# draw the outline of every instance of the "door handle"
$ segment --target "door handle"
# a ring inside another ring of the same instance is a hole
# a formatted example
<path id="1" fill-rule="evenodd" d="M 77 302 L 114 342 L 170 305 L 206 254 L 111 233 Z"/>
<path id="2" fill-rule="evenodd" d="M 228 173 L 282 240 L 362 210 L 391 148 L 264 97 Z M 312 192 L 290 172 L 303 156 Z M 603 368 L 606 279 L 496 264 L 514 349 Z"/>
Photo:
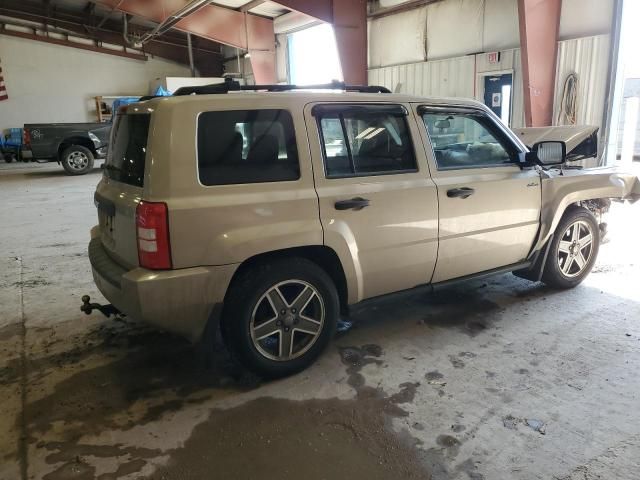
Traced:
<path id="1" fill-rule="evenodd" d="M 474 194 L 475 192 L 476 191 L 472 188 L 464 187 L 460 188 L 457 188 L 448 190 L 446 195 L 450 198 L 460 198 L 465 199 Z"/>
<path id="2" fill-rule="evenodd" d="M 335 210 L 353 210 L 357 211 L 362 209 L 370 205 L 370 200 L 359 197 L 357 197 L 347 200 L 343 200 L 335 202 Z"/>

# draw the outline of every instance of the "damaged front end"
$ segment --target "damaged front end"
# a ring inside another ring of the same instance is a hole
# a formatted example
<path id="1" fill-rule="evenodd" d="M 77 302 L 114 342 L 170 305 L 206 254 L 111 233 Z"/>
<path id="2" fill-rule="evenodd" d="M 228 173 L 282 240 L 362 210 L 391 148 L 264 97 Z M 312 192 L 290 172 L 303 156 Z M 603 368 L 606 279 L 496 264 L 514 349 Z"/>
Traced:
<path id="1" fill-rule="evenodd" d="M 566 162 L 573 162 L 598 157 L 598 135 L 599 127 L 595 126 L 552 126 L 550 127 L 535 127 L 514 129 L 514 132 L 527 147 L 530 148 L 537 143 L 548 141 L 561 141 L 565 143 L 567 155 Z"/>
<path id="2" fill-rule="evenodd" d="M 640 199 L 640 179 L 635 174 L 625 173 L 614 168 L 595 168 L 580 170 L 545 170 L 541 172 L 542 184 L 542 199 L 541 226 L 539 238 L 534 250 L 539 250 L 547 243 L 567 208 L 571 205 L 580 205 L 590 210 L 595 216 L 601 226 L 601 231 L 606 232 L 606 223 L 604 217 L 610 207 L 612 201 L 628 201 L 632 203 Z"/>

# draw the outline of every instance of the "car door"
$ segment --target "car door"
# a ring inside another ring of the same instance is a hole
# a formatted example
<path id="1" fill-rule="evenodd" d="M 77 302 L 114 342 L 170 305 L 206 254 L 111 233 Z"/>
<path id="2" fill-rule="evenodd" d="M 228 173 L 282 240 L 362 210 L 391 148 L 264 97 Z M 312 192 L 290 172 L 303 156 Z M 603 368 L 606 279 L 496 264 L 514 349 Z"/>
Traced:
<path id="1" fill-rule="evenodd" d="M 524 150 L 502 126 L 497 118 L 481 108 L 460 108 L 420 105 L 416 109 L 426 143 L 432 147 L 428 153 L 432 176 L 438 190 L 439 212 L 439 244 L 438 259 L 433 278 L 433 283 L 461 277 L 517 263 L 526 259 L 531 249 L 539 227 L 541 203 L 541 182 L 537 169 L 519 166 Z"/>
<path id="2" fill-rule="evenodd" d="M 428 283 L 432 276 L 437 254 L 437 195 L 435 186 L 430 177 L 425 151 L 422 147 L 418 125 L 413 115 L 408 115 L 408 105 L 394 104 L 373 104 L 319 103 L 306 105 L 305 114 L 313 163 L 315 185 L 319 200 L 320 218 L 324 234 L 324 243 L 335 251 L 341 259 L 349 285 L 349 302 L 353 303 L 368 298 Z"/>

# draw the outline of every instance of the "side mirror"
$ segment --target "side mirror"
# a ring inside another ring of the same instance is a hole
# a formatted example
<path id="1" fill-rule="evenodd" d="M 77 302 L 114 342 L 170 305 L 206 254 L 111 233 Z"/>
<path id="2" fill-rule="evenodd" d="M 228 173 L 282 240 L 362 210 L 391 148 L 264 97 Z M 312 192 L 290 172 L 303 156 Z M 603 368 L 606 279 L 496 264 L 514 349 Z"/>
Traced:
<path id="1" fill-rule="evenodd" d="M 545 141 L 534 144 L 531 150 L 527 155 L 527 159 L 530 163 L 534 163 L 543 166 L 553 166 L 560 165 L 566 162 L 566 143 L 559 141 Z"/>

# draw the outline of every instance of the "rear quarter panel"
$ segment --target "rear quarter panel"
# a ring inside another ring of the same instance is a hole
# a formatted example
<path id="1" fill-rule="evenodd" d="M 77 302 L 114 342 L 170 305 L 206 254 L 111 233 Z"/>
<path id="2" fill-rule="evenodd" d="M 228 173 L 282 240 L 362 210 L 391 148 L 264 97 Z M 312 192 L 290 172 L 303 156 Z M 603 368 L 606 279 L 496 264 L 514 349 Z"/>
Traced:
<path id="1" fill-rule="evenodd" d="M 314 186 L 307 136 L 301 109 L 286 108 L 276 100 L 260 99 L 257 103 L 253 98 L 231 99 L 217 95 L 213 101 L 203 97 L 173 102 L 159 102 L 155 112 L 150 146 L 147 155 L 144 199 L 152 201 L 165 201 L 169 207 L 170 240 L 174 268 L 240 263 L 251 257 L 262 253 L 299 246 L 322 245 L 323 239 L 318 210 L 318 201 Z M 212 110 L 239 110 L 257 108 L 285 108 L 289 110 L 294 120 L 301 175 L 297 181 L 213 186 L 203 186 L 198 179 L 196 136 L 198 114 Z"/>

